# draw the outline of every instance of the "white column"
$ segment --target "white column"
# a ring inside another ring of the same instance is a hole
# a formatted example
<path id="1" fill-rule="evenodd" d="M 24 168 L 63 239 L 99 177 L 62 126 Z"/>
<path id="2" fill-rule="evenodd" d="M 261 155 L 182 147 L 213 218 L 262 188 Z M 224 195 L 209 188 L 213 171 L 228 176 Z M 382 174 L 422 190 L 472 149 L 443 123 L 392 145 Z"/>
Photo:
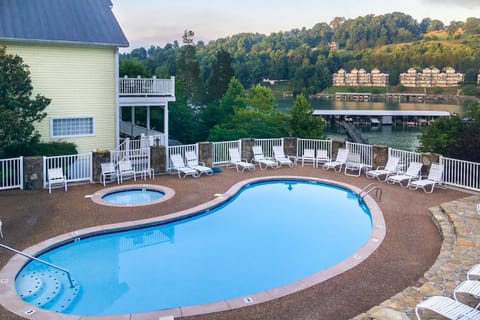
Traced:
<path id="1" fill-rule="evenodd" d="M 115 49 L 114 60 L 114 90 L 115 94 L 114 101 L 114 122 L 115 126 L 114 133 L 114 149 L 118 146 L 120 142 L 120 114 L 121 112 L 119 102 L 119 94 L 120 96 L 119 83 L 120 78 L 119 75 L 119 53 L 118 48 Z"/>
<path id="2" fill-rule="evenodd" d="M 149 106 L 145 107 L 148 109 L 146 110 L 147 116 L 146 120 L 147 132 L 147 136 L 150 135 L 151 126 L 150 122 L 151 118 L 150 117 L 151 107 Z"/>
<path id="3" fill-rule="evenodd" d="M 131 108 L 131 136 L 134 137 L 135 118 L 135 108 L 133 105 Z"/>
<path id="4" fill-rule="evenodd" d="M 164 107 L 164 129 L 165 141 L 165 145 L 167 149 L 167 154 L 168 156 L 169 136 L 169 116 L 168 105 L 168 101 L 167 101 Z"/>

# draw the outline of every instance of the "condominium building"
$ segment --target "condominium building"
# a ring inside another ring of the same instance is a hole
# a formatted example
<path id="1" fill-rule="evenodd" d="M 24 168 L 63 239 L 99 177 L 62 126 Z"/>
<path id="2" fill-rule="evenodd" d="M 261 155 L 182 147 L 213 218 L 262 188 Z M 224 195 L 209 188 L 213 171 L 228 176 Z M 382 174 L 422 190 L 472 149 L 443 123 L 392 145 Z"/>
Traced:
<path id="1" fill-rule="evenodd" d="M 454 68 L 448 67 L 443 74 L 440 70 L 436 68 L 427 68 L 423 69 L 421 73 L 416 71 L 414 68 L 410 68 L 406 73 L 400 73 L 400 84 L 406 87 L 453 87 L 458 86 L 459 83 L 463 83 L 465 74 L 461 73 L 456 73 Z"/>
<path id="2" fill-rule="evenodd" d="M 388 86 L 389 78 L 388 73 L 382 73 L 376 68 L 371 71 L 371 73 L 367 73 L 365 69 L 355 69 L 357 68 L 352 69 L 350 73 L 347 73 L 342 67 L 337 73 L 333 74 L 333 86 L 373 86 L 384 87 Z"/>

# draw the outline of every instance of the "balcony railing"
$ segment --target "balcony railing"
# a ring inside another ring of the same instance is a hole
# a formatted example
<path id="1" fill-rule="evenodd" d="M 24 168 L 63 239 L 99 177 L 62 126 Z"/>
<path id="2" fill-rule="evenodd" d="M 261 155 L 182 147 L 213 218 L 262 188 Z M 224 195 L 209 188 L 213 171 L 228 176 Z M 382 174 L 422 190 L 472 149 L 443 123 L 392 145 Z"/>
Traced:
<path id="1" fill-rule="evenodd" d="M 175 97 L 175 78 L 171 77 L 170 79 L 142 78 L 119 78 L 119 95 L 124 97 L 128 96 L 133 97 L 139 96 L 152 97 Z"/>

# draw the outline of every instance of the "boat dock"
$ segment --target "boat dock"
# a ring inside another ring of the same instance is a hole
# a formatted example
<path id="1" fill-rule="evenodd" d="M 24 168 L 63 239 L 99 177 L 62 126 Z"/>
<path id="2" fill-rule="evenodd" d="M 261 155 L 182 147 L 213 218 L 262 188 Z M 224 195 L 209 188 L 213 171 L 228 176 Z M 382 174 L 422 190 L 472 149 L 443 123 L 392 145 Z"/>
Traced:
<path id="1" fill-rule="evenodd" d="M 354 122 L 371 123 L 370 119 L 375 118 L 383 125 L 391 125 L 399 123 L 405 124 L 410 123 L 426 124 L 433 119 L 440 117 L 447 117 L 451 116 L 451 113 L 447 111 L 421 110 L 320 110 L 314 110 L 313 115 L 322 116 L 325 120 L 329 121 L 344 120 L 348 122 Z"/>

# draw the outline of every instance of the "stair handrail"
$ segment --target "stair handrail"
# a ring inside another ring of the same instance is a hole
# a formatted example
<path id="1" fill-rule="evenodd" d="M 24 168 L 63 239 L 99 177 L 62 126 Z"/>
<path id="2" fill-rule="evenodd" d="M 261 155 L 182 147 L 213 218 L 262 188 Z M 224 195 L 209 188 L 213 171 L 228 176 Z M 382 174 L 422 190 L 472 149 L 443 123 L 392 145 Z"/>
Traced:
<path id="1" fill-rule="evenodd" d="M 381 187 L 374 183 L 371 183 L 368 185 L 359 192 L 358 194 L 361 199 L 364 200 L 364 197 L 368 195 L 370 192 L 375 191 L 377 191 L 376 192 L 375 196 L 380 203 L 382 200 L 383 193 L 383 189 Z"/>
<path id="2" fill-rule="evenodd" d="M 71 276 L 70 272 L 66 269 L 53 264 L 38 258 L 32 256 L 28 254 L 10 247 L 0 243 L 0 247 L 10 251 L 41 263 L 63 272 L 66 273 L 71 288 L 75 287 L 74 286 Z"/>

